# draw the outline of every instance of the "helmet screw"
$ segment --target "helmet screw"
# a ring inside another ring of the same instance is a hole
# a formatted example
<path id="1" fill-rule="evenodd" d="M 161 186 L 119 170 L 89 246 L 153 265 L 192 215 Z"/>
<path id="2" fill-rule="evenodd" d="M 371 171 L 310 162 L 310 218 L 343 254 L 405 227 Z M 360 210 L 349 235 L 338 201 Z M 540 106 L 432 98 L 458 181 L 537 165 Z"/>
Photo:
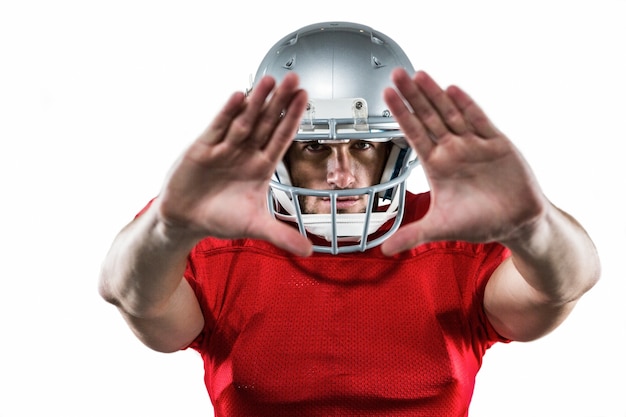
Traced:
<path id="1" fill-rule="evenodd" d="M 356 109 L 359 110 L 363 108 L 363 102 L 361 101 L 357 101 L 355 104 Z"/>
<path id="2" fill-rule="evenodd" d="M 391 114 L 389 110 L 384 110 L 382 116 L 385 117 L 391 117 Z"/>

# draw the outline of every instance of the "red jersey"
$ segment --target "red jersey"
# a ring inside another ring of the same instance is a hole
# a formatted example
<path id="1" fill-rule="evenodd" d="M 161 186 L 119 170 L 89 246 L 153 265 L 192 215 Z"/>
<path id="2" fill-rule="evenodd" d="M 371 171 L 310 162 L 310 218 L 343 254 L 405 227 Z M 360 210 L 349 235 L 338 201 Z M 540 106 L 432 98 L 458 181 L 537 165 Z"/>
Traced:
<path id="1" fill-rule="evenodd" d="M 450 417 L 467 415 L 476 375 L 486 350 L 500 338 L 489 323 L 483 310 L 484 289 L 490 275 L 509 253 L 499 244 L 471 244 L 464 242 L 440 242 L 426 244 L 392 257 L 383 256 L 379 247 L 363 252 L 334 255 L 317 253 L 307 258 L 295 257 L 266 242 L 247 239 L 230 241 L 209 238 L 200 242 L 190 255 L 185 276 L 195 290 L 205 317 L 205 328 L 191 346 L 200 353 L 204 361 L 206 386 L 213 404 L 216 417 L 390 416 Z M 408 197 L 405 222 L 415 221 L 428 210 L 429 194 Z"/>

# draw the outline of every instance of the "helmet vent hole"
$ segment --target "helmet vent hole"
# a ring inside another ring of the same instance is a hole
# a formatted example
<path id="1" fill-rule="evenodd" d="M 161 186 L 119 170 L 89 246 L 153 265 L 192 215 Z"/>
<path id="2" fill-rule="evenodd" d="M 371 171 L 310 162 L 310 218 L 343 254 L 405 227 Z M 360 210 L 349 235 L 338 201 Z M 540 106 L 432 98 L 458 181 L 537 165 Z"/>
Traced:
<path id="1" fill-rule="evenodd" d="M 291 69 L 294 67 L 295 63 L 295 57 L 291 57 L 284 63 L 283 67 L 287 69 Z"/>
<path id="2" fill-rule="evenodd" d="M 384 65 L 376 56 L 372 56 L 372 64 L 375 68 L 379 68 L 384 66 Z"/>

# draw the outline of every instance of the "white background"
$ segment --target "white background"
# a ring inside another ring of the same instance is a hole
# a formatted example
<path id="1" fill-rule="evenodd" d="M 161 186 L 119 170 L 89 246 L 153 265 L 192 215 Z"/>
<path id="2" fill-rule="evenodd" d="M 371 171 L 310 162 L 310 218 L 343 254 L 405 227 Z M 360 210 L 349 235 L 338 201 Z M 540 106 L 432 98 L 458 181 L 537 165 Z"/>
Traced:
<path id="1" fill-rule="evenodd" d="M 98 298 L 96 286 L 100 264 L 115 234 L 157 192 L 171 163 L 207 124 L 232 91 L 245 89 L 263 55 L 276 40 L 301 26 L 324 20 L 349 20 L 367 24 L 397 40 L 418 68 L 426 69 L 443 85 L 454 83 L 464 87 L 525 153 L 549 198 L 583 222 L 600 249 L 604 270 L 602 280 L 582 301 L 566 323 L 550 335 L 534 343 L 499 345 L 488 351 L 477 384 L 470 416 L 626 417 L 626 319 L 624 254 L 626 247 L 624 143 L 626 122 L 625 83 L 626 1 L 336 1 L 287 2 L 274 0 L 242 2 L 176 1 L 1 1 L 0 8 L 0 341 L 0 416 L 126 416 L 213 415 L 203 384 L 201 359 L 192 351 L 163 355 L 146 349 L 131 334 L 113 307 Z"/>

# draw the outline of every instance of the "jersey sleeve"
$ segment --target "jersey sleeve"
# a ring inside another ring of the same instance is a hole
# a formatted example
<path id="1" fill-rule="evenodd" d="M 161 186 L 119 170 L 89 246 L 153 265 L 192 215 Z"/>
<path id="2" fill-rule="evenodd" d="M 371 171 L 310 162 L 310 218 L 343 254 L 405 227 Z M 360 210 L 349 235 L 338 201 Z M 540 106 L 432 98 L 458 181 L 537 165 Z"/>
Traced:
<path id="1" fill-rule="evenodd" d="M 478 337 L 482 339 L 485 349 L 497 342 L 508 343 L 512 341 L 498 334 L 489 320 L 484 309 L 484 299 L 486 287 L 491 276 L 498 266 L 507 259 L 511 255 L 509 250 L 501 245 L 496 243 L 483 245 L 485 251 L 483 261 L 478 271 L 475 283 L 475 299 L 481 301 L 476 306 L 474 313 L 478 324 L 477 329 L 483 330 L 478 333 Z"/>

